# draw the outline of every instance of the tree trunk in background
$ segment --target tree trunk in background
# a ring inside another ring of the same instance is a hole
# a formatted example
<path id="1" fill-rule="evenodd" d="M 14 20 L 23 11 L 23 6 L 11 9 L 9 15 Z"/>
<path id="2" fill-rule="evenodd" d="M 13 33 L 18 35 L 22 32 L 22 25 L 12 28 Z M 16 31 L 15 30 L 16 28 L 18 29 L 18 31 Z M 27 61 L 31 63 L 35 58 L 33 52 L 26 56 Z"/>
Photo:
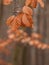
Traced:
<path id="1" fill-rule="evenodd" d="M 34 32 L 37 32 L 43 35 L 42 42 L 49 43 L 49 6 L 48 8 L 49 4 L 49 0 L 45 0 L 44 3 L 45 1 L 45 8 L 43 9 L 38 6 L 36 10 L 35 9 L 35 14 L 34 19 L 35 23 Z M 37 49 L 36 48 L 34 49 L 32 48 L 31 54 L 32 58 L 31 56 L 32 60 L 32 65 L 49 65 L 49 49 L 45 50 Z M 34 56 L 33 57 L 33 55 L 34 55 Z"/>

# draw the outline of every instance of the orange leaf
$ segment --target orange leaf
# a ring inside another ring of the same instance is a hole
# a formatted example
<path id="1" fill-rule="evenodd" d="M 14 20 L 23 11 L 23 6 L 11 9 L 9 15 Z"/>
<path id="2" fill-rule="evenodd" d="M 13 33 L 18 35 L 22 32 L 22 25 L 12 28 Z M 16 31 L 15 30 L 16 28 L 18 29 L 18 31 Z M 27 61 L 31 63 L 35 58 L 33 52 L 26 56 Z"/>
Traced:
<path id="1" fill-rule="evenodd" d="M 37 0 L 32 0 L 31 5 L 33 8 L 36 8 L 37 4 Z"/>
<path id="2" fill-rule="evenodd" d="M 19 26 L 20 25 L 16 22 L 18 22 L 16 16 L 10 26 L 13 31 L 15 31 Z"/>
<path id="3" fill-rule="evenodd" d="M 15 17 L 13 14 L 12 16 L 11 16 L 7 19 L 6 24 L 9 26 L 11 24 Z"/>
<path id="4" fill-rule="evenodd" d="M 41 7 L 44 8 L 44 4 L 43 0 L 37 0 Z"/>
<path id="5" fill-rule="evenodd" d="M 33 26 L 32 25 L 32 23 L 30 23 L 30 21 L 25 13 L 22 18 L 22 22 L 24 26 L 29 27 Z"/>
<path id="6" fill-rule="evenodd" d="M 16 16 L 15 17 L 13 21 L 10 26 L 13 30 L 15 30 L 21 26 L 21 22 L 22 16 L 24 14 L 21 13 Z"/>
<path id="7" fill-rule="evenodd" d="M 27 17 L 31 25 L 33 24 L 33 20 L 32 16 L 28 15 L 30 16 L 27 15 Z"/>
<path id="8" fill-rule="evenodd" d="M 6 5 L 12 4 L 10 3 L 14 0 L 3 0 L 3 4 Z"/>
<path id="9" fill-rule="evenodd" d="M 33 13 L 33 10 L 29 7 L 28 6 L 24 6 L 22 10 L 23 12 L 24 13 L 30 15 L 34 14 Z"/>
<path id="10" fill-rule="evenodd" d="M 31 4 L 31 0 L 26 0 L 25 5 L 27 5 L 27 6 Z"/>

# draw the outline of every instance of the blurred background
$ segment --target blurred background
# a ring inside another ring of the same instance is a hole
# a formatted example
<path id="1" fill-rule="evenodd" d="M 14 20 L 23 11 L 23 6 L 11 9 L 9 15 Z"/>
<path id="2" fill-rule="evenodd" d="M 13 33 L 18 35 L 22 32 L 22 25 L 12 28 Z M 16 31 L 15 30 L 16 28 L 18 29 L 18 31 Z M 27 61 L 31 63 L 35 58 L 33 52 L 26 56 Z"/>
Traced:
<path id="1" fill-rule="evenodd" d="M 23 43 L 19 41 L 20 42 L 12 42 L 12 44 L 9 44 L 9 45 L 5 47 L 3 51 L 0 50 L 0 65 L 49 65 L 49 49 L 46 49 L 44 50 L 36 48 L 36 47 L 25 44 L 21 44 Z M 45 5 L 44 9 L 43 7 L 42 9 L 38 3 L 37 8 L 33 9 L 34 11 L 34 17 L 33 15 L 34 22 L 34 26 L 35 24 L 34 29 L 26 28 L 23 29 L 22 27 L 22 30 L 26 31 L 29 36 L 30 36 L 31 33 L 35 32 L 39 33 L 43 35 L 43 37 L 41 41 L 48 44 L 49 42 L 49 0 L 44 0 Z M 24 5 L 24 1 L 26 0 L 14 0 L 11 4 L 6 6 L 2 4 L 2 0 L 0 0 L 0 38 L 4 39 L 5 41 L 7 38 L 7 30 L 8 28 L 6 24 L 5 23 L 7 18 L 12 15 L 15 14 L 15 11 L 18 10 L 20 11 Z"/>

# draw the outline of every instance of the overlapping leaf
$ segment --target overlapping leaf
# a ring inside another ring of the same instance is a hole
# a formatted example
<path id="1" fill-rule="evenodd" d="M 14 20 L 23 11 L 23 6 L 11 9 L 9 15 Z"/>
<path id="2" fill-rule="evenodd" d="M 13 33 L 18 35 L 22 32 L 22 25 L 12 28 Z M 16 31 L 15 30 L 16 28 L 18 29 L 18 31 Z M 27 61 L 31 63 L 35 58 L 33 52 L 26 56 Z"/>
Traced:
<path id="1" fill-rule="evenodd" d="M 26 6 L 30 5 L 32 0 L 26 0 L 25 3 Z"/>
<path id="2" fill-rule="evenodd" d="M 13 14 L 12 16 L 11 16 L 7 19 L 6 24 L 9 26 L 11 24 L 15 17 Z"/>
<path id="3" fill-rule="evenodd" d="M 43 0 L 37 0 L 41 7 L 44 8 L 44 4 Z"/>
<path id="4" fill-rule="evenodd" d="M 22 10 L 23 12 L 24 13 L 30 15 L 34 14 L 33 13 L 33 10 L 29 7 L 28 6 L 24 6 Z"/>
<path id="5" fill-rule="evenodd" d="M 24 14 L 22 18 L 22 22 L 24 25 L 24 26 L 28 27 L 32 27 L 32 20 L 28 15 Z"/>
<path id="6" fill-rule="evenodd" d="M 30 6 L 31 4 L 31 7 L 36 8 L 38 2 L 42 8 L 44 8 L 44 4 L 43 0 L 26 0 L 25 5 Z"/>
<path id="7" fill-rule="evenodd" d="M 36 8 L 37 4 L 37 0 L 32 0 L 31 2 L 31 6 L 34 8 Z"/>

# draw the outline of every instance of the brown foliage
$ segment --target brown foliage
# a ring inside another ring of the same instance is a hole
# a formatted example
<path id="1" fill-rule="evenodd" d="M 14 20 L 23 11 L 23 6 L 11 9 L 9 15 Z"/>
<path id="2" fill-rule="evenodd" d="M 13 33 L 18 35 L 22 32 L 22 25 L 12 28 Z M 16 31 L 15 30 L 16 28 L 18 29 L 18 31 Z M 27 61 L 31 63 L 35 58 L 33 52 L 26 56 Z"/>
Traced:
<path id="1" fill-rule="evenodd" d="M 22 10 L 23 12 L 24 13 L 30 15 L 34 14 L 33 13 L 33 10 L 29 7 L 28 6 L 24 6 Z"/>
<path id="2" fill-rule="evenodd" d="M 31 4 L 31 0 L 26 0 L 25 3 L 26 7 L 27 6 Z"/>
<path id="3" fill-rule="evenodd" d="M 41 7 L 44 8 L 44 4 L 43 0 L 37 0 Z"/>
<path id="4" fill-rule="evenodd" d="M 6 24 L 9 26 L 11 24 L 15 17 L 13 14 L 12 16 L 11 16 L 7 19 Z"/>
<path id="5" fill-rule="evenodd" d="M 43 37 L 41 35 L 36 33 L 33 33 L 31 34 L 32 38 L 38 39 L 41 39 Z"/>
<path id="6" fill-rule="evenodd" d="M 6 23 L 11 29 L 15 31 L 21 26 L 28 27 L 32 27 L 33 19 L 32 21 L 32 17 L 33 16 L 22 13 L 20 13 L 16 16 L 12 16 L 8 18 Z"/>
<path id="7" fill-rule="evenodd" d="M 18 31 L 19 27 L 23 26 L 24 27 L 31 27 L 31 29 L 34 22 L 33 21 L 33 17 L 32 19 L 33 12 L 32 8 L 36 8 L 38 2 L 40 4 L 42 8 L 44 7 L 44 3 L 43 0 L 26 0 L 25 3 L 24 7 L 22 8 L 22 12 L 18 13 L 17 17 L 16 15 L 14 15 L 10 16 L 7 20 L 6 24 L 12 29 L 12 32 L 10 31 L 8 32 L 9 36 L 8 34 L 8 39 L 1 42 L 0 43 L 0 49 L 3 50 L 5 46 L 14 41 L 18 41 L 16 42 L 20 41 L 24 43 L 26 42 L 27 43 L 30 45 L 33 45 L 38 48 L 44 49 L 49 48 L 49 45 L 45 44 L 38 40 L 39 39 L 41 39 L 43 37 L 39 34 L 34 33 L 29 37 L 27 34 L 27 33 L 21 30 Z M 10 4 L 13 0 L 3 0 L 3 4 L 6 5 Z M 10 54 L 9 50 L 5 49 L 7 50 L 4 50 L 4 54 L 5 52 L 7 56 L 8 55 Z M 17 34 L 15 34 L 11 33 L 14 32 Z"/>
<path id="8" fill-rule="evenodd" d="M 31 16 L 29 16 L 25 14 L 24 14 L 22 18 L 22 22 L 25 27 L 32 27 L 32 18 L 29 17 Z"/>
<path id="9" fill-rule="evenodd" d="M 26 0 L 25 5 L 30 6 L 31 4 L 31 7 L 36 8 L 38 2 L 42 8 L 44 8 L 44 4 L 43 0 Z"/>
<path id="10" fill-rule="evenodd" d="M 32 0 L 31 2 L 31 6 L 34 8 L 36 8 L 37 4 L 37 0 Z"/>
<path id="11" fill-rule="evenodd" d="M 16 16 L 14 16 L 14 15 L 9 17 L 7 20 L 6 24 L 11 28 L 14 30 L 15 30 L 21 26 L 21 22 L 22 16 L 24 14 L 20 13 Z"/>
<path id="12" fill-rule="evenodd" d="M 30 5 L 34 8 L 36 8 L 37 4 L 37 0 L 26 0 L 25 5 L 28 5 L 26 6 Z"/>
<path id="13" fill-rule="evenodd" d="M 3 4 L 6 5 L 12 4 L 10 3 L 14 0 L 3 0 Z"/>

